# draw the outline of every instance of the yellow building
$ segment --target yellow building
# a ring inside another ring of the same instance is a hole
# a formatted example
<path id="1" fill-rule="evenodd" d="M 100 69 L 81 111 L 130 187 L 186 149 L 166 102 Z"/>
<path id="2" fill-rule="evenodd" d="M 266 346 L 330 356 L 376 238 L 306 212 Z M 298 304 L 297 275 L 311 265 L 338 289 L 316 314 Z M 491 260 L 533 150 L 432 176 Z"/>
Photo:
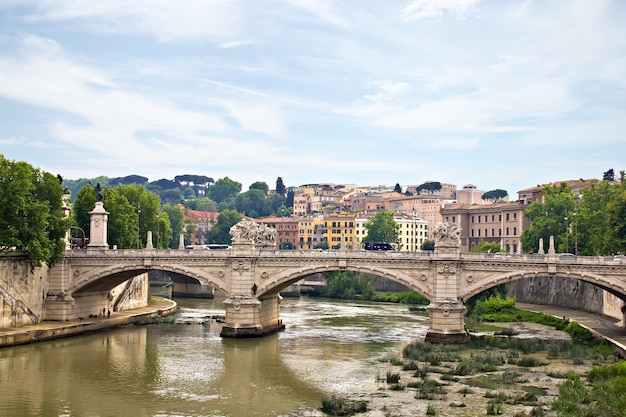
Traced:
<path id="1" fill-rule="evenodd" d="M 334 213 L 329 215 L 324 215 L 324 230 L 329 249 L 340 249 L 342 245 L 347 249 L 352 249 L 355 245 L 355 221 L 356 217 L 354 214 L 342 213 Z"/>

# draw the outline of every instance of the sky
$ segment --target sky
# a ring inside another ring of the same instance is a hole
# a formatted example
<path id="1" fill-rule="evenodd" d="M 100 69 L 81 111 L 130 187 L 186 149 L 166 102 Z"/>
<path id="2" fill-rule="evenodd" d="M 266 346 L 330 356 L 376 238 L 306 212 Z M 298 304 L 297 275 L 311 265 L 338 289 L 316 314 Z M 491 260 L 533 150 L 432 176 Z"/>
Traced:
<path id="1" fill-rule="evenodd" d="M 503 189 L 516 198 L 519 190 L 554 181 L 600 178 L 607 169 L 626 170 L 626 1 L 592 0 L 181 0 L 0 0 L 0 153 L 7 159 L 23 161 L 68 179 L 141 175 L 152 181 L 184 174 L 205 175 L 217 179 L 227 177 L 241 183 L 245 192 L 253 182 L 263 181 L 273 189 L 279 176 L 287 187 L 315 183 L 403 186 L 435 181 L 463 186 L 470 183 L 483 190 Z"/>

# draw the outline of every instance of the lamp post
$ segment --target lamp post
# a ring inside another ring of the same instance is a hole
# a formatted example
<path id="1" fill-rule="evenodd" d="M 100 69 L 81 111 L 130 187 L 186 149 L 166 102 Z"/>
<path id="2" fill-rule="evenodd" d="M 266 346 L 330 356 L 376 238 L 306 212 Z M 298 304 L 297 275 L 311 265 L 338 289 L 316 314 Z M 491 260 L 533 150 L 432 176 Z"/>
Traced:
<path id="1" fill-rule="evenodd" d="M 566 216 L 564 220 L 565 220 L 565 231 L 566 249 L 566 253 L 568 253 L 568 233 L 569 235 L 568 226 L 568 217 Z"/>
<path id="2" fill-rule="evenodd" d="M 417 237 L 416 226 L 415 213 L 415 209 L 413 206 L 412 211 L 412 230 L 411 234 L 412 244 L 412 251 L 415 252 L 417 251 L 416 245 Z"/>
<path id="3" fill-rule="evenodd" d="M 573 213 L 574 218 L 575 228 L 575 255 L 578 255 L 578 229 L 577 225 L 578 221 L 577 222 L 576 212 Z"/>
<path id="4" fill-rule="evenodd" d="M 138 203 L 137 214 L 138 212 L 137 229 L 137 234 L 138 240 L 137 245 L 138 243 L 138 249 L 142 248 L 141 247 L 140 228 L 140 215 L 141 211 L 140 207 L 140 203 Z"/>

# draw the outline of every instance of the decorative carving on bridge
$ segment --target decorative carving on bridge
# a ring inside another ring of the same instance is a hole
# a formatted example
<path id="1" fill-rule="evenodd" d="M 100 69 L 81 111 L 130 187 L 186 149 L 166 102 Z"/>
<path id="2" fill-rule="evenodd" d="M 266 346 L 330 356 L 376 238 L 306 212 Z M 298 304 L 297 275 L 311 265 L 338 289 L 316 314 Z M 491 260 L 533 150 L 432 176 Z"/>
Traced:
<path id="1" fill-rule="evenodd" d="M 441 266 L 438 266 L 437 270 L 438 274 L 443 275 L 446 279 L 450 277 L 451 275 L 455 275 L 456 273 L 456 269 L 454 266 L 450 266 L 447 262 Z"/>
<path id="2" fill-rule="evenodd" d="M 251 268 L 251 263 L 249 262 L 245 262 L 241 260 L 240 260 L 236 262 L 238 263 L 233 264 L 232 268 L 234 271 L 238 271 L 241 275 L 244 271 L 249 271 Z"/>
<path id="3" fill-rule="evenodd" d="M 470 283 L 474 281 L 474 276 L 472 275 L 468 275 L 466 279 L 468 283 L 469 282 Z"/>
<path id="4" fill-rule="evenodd" d="M 454 223 L 449 225 L 448 221 L 437 225 L 434 231 L 435 241 L 435 246 L 444 246 L 451 247 L 449 246 L 460 247 L 461 242 L 460 237 L 461 233 L 461 229 L 459 225 Z"/>
<path id="5" fill-rule="evenodd" d="M 267 247 L 275 247 L 276 243 L 276 230 L 264 224 L 260 224 L 248 219 L 244 219 L 230 228 L 230 234 L 233 244 L 255 244 L 256 246 Z"/>
<path id="6" fill-rule="evenodd" d="M 427 275 L 425 274 L 421 274 L 419 277 L 420 280 L 425 281 L 427 280 Z"/>

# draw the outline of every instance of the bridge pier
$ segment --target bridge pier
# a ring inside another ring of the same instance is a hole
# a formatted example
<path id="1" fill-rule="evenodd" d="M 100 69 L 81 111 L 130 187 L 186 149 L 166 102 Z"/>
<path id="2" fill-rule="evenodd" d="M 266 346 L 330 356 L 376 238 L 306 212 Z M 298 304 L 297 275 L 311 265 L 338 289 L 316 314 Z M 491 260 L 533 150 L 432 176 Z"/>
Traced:
<path id="1" fill-rule="evenodd" d="M 259 299 L 253 296 L 241 295 L 237 295 L 229 297 L 224 301 L 225 311 L 225 321 L 220 336 L 233 338 L 256 337 L 267 335 L 284 329 L 285 327 L 279 315 L 281 298 L 279 294 L 270 294 Z"/>
<path id="2" fill-rule="evenodd" d="M 465 343 L 469 342 L 469 336 L 465 328 L 465 318 L 466 308 L 463 303 L 457 300 L 444 300 L 432 302 L 427 308 L 429 315 L 429 329 L 426 334 L 425 341 L 439 343 Z"/>
<path id="3" fill-rule="evenodd" d="M 434 299 L 427 308 L 429 315 L 429 329 L 424 340 L 430 342 L 453 343 L 464 343 L 469 342 L 469 335 L 465 329 L 465 318 L 466 308 L 459 298 L 460 290 L 460 272 L 462 268 L 460 261 L 460 226 L 453 224 L 444 223 L 439 225 L 435 231 L 436 238 L 433 265 L 433 279 Z"/>

